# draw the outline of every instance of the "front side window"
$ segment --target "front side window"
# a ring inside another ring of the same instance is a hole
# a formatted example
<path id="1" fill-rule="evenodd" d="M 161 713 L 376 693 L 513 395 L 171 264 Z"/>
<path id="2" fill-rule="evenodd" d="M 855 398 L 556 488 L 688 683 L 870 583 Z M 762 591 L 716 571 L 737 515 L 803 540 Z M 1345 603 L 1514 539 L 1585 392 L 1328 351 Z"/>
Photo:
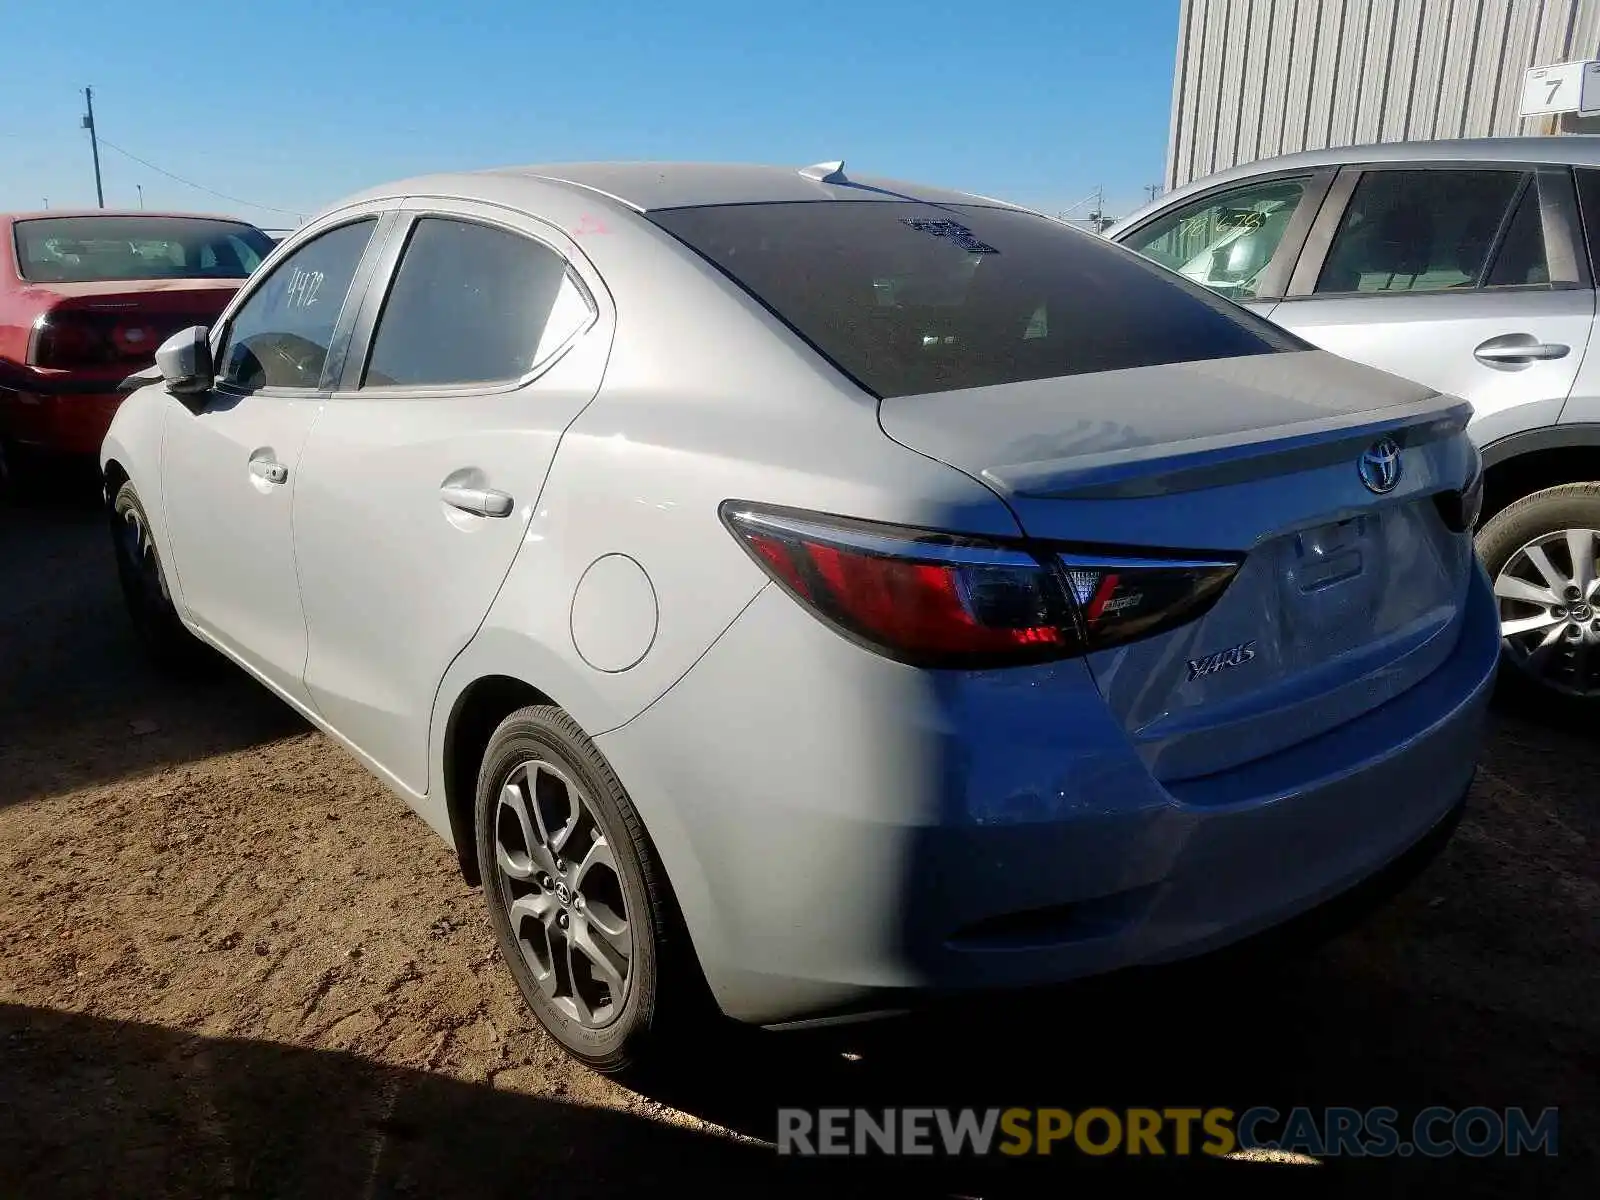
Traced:
<path id="1" fill-rule="evenodd" d="M 1279 247 L 1291 219 L 1306 191 L 1306 178 L 1262 182 L 1204 198 L 1154 220 L 1123 240 L 1123 244 L 1231 299 L 1244 300 L 1256 297 L 1261 277 Z"/>
<path id="2" fill-rule="evenodd" d="M 423 387 L 516 381 L 529 374 L 569 341 L 593 317 L 589 302 L 558 253 L 531 238 L 492 226 L 441 217 L 424 217 L 415 223 L 375 331 L 362 387 Z"/>
<path id="3" fill-rule="evenodd" d="M 271 248 L 271 239 L 259 229 L 238 222 L 192 217 L 90 216 L 32 218 L 16 222 L 14 228 L 19 274 L 29 282 L 55 283 L 152 280 L 172 278 L 206 278 L 245 279 Z"/>
<path id="4" fill-rule="evenodd" d="M 1353 192 L 1315 286 L 1316 293 L 1416 292 L 1480 287 L 1499 231 L 1528 176 L 1515 170 L 1436 170 L 1366 171 Z M 1525 282 L 1543 268 L 1542 233 L 1535 248 L 1529 240 L 1528 220 L 1537 217 L 1536 206 L 1517 232 L 1519 261 L 1507 262 L 1507 279 Z"/>
<path id="5" fill-rule="evenodd" d="M 722 205 L 656 211 L 647 217 L 711 261 L 871 394 L 887 397 L 981 387 L 1110 370 L 1306 349 L 1305 342 L 1126 249 L 1055 220 L 1026 212 L 982 205 L 929 205 L 907 201 L 832 201 Z"/>
<path id="6" fill-rule="evenodd" d="M 233 315 L 221 355 L 220 383 L 246 391 L 264 388 L 318 389 L 337 323 L 358 266 L 375 227 L 376 218 L 367 218 L 320 234 L 279 264 Z"/>

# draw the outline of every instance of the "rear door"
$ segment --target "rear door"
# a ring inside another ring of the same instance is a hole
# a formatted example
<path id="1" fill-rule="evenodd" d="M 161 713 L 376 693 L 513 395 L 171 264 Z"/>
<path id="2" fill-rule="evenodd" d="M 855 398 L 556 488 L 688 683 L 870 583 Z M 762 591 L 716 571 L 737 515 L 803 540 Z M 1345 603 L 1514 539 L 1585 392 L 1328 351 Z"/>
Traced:
<path id="1" fill-rule="evenodd" d="M 410 201 L 359 317 L 344 375 L 304 450 L 294 500 L 295 545 L 309 642 L 303 682 L 313 702 L 328 722 L 412 793 L 425 792 L 429 719 L 436 688 L 448 665 L 476 632 L 520 546 L 560 437 L 598 389 L 609 348 L 614 313 L 603 287 L 571 242 L 550 225 L 491 206 L 443 201 Z"/>
<path id="2" fill-rule="evenodd" d="M 1492 431 L 1500 415 L 1515 407 L 1519 427 L 1532 419 L 1522 406 L 1542 405 L 1537 423 L 1554 423 L 1571 389 L 1586 350 L 1596 304 L 1591 277 L 1579 234 L 1574 186 L 1568 168 L 1499 164 L 1403 164 L 1344 168 L 1314 224 L 1283 301 L 1270 310 L 1270 318 L 1320 347 L 1471 401 L 1480 430 Z"/>

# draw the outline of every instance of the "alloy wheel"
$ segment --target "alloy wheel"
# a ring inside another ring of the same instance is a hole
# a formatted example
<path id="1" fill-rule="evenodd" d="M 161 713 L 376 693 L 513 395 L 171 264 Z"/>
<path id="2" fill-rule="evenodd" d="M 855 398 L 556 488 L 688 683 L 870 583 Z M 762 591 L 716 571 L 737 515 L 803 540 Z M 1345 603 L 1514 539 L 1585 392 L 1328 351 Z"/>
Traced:
<path id="1" fill-rule="evenodd" d="M 1506 561 L 1493 584 L 1499 606 L 1502 636 L 1511 664 L 1541 684 L 1564 694 L 1582 697 L 1600 695 L 1600 537 L 1600 531 L 1582 528 L 1551 531 L 1523 545 Z"/>
<path id="2" fill-rule="evenodd" d="M 541 992 L 567 1017 L 592 1030 L 607 1026 L 621 1013 L 631 976 L 634 948 L 621 878 L 612 850 L 588 797 L 568 772 L 547 761 L 534 758 L 513 768 L 501 788 L 495 811 L 494 846 L 499 886 L 517 948 Z"/>

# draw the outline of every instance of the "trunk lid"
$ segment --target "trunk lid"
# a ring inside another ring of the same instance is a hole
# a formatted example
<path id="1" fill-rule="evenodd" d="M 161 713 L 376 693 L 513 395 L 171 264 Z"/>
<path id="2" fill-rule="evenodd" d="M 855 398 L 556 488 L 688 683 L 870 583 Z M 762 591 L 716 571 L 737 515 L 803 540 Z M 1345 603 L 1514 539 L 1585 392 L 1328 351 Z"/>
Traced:
<path id="1" fill-rule="evenodd" d="M 879 416 L 889 437 L 982 479 L 1011 505 L 1027 535 L 1101 551 L 1243 556 L 1239 572 L 1205 615 L 1173 630 L 1092 654 L 1088 662 L 1105 697 L 1155 776 L 1168 783 L 1206 775 L 1288 748 L 1368 711 L 1429 675 L 1452 649 L 1473 565 L 1472 539 L 1447 528 L 1432 497 L 1460 485 L 1469 470 L 1466 403 L 1318 350 L 1159 366 L 883 400 Z M 1400 474 L 1391 491 L 1376 493 L 1363 482 L 1358 461 L 1383 437 L 1399 446 Z"/>

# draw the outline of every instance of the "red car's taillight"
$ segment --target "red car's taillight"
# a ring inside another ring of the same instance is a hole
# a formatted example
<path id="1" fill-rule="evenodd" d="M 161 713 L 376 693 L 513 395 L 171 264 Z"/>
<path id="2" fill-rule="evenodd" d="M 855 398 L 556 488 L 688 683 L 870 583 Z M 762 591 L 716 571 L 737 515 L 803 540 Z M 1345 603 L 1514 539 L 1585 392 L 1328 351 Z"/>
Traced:
<path id="1" fill-rule="evenodd" d="M 45 314 L 36 321 L 33 329 L 29 356 L 31 364 L 44 368 L 63 369 L 105 365 L 116 361 L 115 347 L 109 342 L 101 322 L 92 317 L 71 312 L 53 311 Z"/>
<path id="2" fill-rule="evenodd" d="M 880 654 L 915 665 L 971 668 L 1061 659 L 1150 635 L 1197 617 L 1210 606 L 1238 569 L 1238 560 L 1114 556 L 1078 553 L 1037 543 L 992 540 L 729 501 L 721 508 L 725 523 L 767 573 L 819 618 Z"/>
<path id="3" fill-rule="evenodd" d="M 214 318 L 207 313 L 149 312 L 136 308 L 125 311 L 88 311 L 71 308 L 54 308 L 40 315 L 32 325 L 27 362 L 40 368 L 67 369 L 138 365 L 152 362 L 161 341 L 184 327 L 207 324 Z"/>

